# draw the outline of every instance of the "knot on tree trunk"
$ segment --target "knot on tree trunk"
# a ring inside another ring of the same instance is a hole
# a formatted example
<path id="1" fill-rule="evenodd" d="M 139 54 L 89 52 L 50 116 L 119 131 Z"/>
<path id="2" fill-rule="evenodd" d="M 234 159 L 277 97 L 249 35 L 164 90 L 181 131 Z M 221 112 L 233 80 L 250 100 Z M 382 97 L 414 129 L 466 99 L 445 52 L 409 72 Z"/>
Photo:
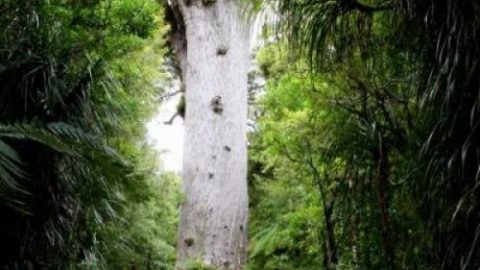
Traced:
<path id="1" fill-rule="evenodd" d="M 214 113 L 221 115 L 223 111 L 223 106 L 222 101 L 220 96 L 217 96 L 213 98 L 210 105 Z"/>
<path id="2" fill-rule="evenodd" d="M 220 46 L 217 48 L 217 52 L 216 52 L 218 56 L 222 56 L 226 55 L 228 51 L 228 47 L 224 46 Z"/>
<path id="3" fill-rule="evenodd" d="M 194 240 L 194 239 L 190 237 L 188 238 L 187 238 L 184 240 L 185 244 L 189 247 L 193 246 L 195 241 Z"/>

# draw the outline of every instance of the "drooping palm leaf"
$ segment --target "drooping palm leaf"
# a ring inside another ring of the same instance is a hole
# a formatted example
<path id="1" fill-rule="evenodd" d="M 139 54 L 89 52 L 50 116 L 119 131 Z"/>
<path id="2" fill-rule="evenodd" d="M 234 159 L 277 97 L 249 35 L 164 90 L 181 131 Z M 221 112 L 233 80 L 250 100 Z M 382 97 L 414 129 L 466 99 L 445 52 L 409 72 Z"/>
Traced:
<path id="1" fill-rule="evenodd" d="M 6 143 L 0 139 L 0 177 L 3 181 L 4 185 L 5 185 L 9 188 L 13 189 L 18 190 L 18 185 L 16 179 L 24 177 L 24 173 L 20 166 L 22 163 L 15 150 L 13 149 Z M 0 191 L 2 188 L 0 184 Z"/>
<path id="2" fill-rule="evenodd" d="M 81 129 L 72 126 L 62 122 L 58 122 L 56 123 L 51 123 L 43 127 L 27 124 L 0 125 L 0 137 L 24 140 L 30 140 L 38 142 L 59 152 L 75 156 L 81 156 L 86 153 L 86 150 L 93 150 L 115 159 L 120 162 L 124 162 L 123 158 L 113 149 L 106 145 L 106 143 L 98 136 L 87 133 Z"/>
<path id="3" fill-rule="evenodd" d="M 60 153 L 79 158 L 90 159 L 93 152 L 108 159 L 111 162 L 116 162 L 123 165 L 127 164 L 125 160 L 120 155 L 97 136 L 89 134 L 82 130 L 61 122 L 51 123 L 43 127 L 31 124 L 16 124 L 8 125 L 0 124 L 0 176 L 4 183 L 0 186 L 4 186 L 20 190 L 17 180 L 25 177 L 25 173 L 21 166 L 22 164 L 21 158 L 11 146 L 3 140 L 8 139 L 11 141 L 34 141 L 54 150 Z"/>

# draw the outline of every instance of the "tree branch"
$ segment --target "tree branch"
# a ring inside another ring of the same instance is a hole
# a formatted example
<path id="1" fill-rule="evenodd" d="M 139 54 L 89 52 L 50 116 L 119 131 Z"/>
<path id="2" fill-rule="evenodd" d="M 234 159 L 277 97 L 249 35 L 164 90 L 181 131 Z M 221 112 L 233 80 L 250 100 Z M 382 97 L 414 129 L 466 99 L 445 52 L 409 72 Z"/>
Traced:
<path id="1" fill-rule="evenodd" d="M 163 100 L 164 99 L 168 99 L 174 96 L 176 96 L 176 95 L 184 92 L 184 89 L 182 88 L 179 90 L 171 92 L 168 92 L 160 96 L 162 97 L 159 97 Z"/>
<path id="2" fill-rule="evenodd" d="M 286 158 L 292 162 L 302 164 L 304 164 L 305 163 L 293 157 L 288 151 L 286 146 L 282 144 L 279 140 L 275 138 L 274 140 L 280 147 Z"/>
<path id="3" fill-rule="evenodd" d="M 173 122 L 175 118 L 179 115 L 177 111 L 169 120 L 165 121 L 164 122 L 165 125 L 172 125 Z"/>

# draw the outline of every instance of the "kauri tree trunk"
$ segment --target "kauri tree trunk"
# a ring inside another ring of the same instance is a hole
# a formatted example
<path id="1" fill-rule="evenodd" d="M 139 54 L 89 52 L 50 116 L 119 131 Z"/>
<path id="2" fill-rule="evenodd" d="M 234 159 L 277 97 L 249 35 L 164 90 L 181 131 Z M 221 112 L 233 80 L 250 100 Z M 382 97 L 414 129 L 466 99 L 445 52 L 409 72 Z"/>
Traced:
<path id="1" fill-rule="evenodd" d="M 245 21 L 240 18 L 240 0 L 174 0 L 178 2 L 168 3 L 171 9 L 169 17 L 175 20 L 170 42 L 177 56 L 181 70 L 181 76 L 186 88 L 186 104 L 183 176 L 185 199 L 181 211 L 178 248 L 177 269 L 186 269 L 182 265 L 188 261 L 197 261 L 217 269 L 242 269 L 246 259 L 248 202 L 246 176 L 247 170 L 246 139 L 247 103 L 247 76 L 249 60 L 248 30 Z"/>

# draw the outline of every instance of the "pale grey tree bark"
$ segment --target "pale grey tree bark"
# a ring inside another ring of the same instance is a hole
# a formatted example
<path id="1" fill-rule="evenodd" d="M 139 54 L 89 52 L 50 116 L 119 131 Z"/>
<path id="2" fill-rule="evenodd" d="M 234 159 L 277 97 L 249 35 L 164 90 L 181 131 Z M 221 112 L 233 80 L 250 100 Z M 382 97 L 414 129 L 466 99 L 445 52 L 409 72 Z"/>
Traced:
<path id="1" fill-rule="evenodd" d="M 181 76 L 186 88 L 186 105 L 183 178 L 185 198 L 181 212 L 179 232 L 177 269 L 182 269 L 182 262 L 196 260 L 219 269 L 243 269 L 246 260 L 248 203 L 246 175 L 247 171 L 246 133 L 247 111 L 247 76 L 249 61 L 249 47 L 247 23 L 241 17 L 240 0 L 175 0 L 170 4 L 171 10 L 170 17 L 176 20 L 170 42 L 179 60 Z"/>

